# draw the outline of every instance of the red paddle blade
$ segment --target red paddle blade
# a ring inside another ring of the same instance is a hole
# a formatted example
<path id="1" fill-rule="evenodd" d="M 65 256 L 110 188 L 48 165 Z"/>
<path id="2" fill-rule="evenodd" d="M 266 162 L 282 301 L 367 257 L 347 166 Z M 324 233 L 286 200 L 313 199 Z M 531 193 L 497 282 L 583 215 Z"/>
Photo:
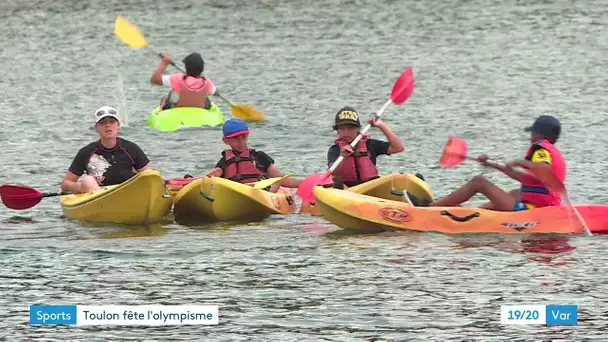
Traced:
<path id="1" fill-rule="evenodd" d="M 443 150 L 443 152 L 439 162 L 439 165 L 443 167 L 450 168 L 457 166 L 461 163 L 466 159 L 467 151 L 467 146 L 465 141 L 456 137 L 449 137 Z"/>
<path id="2" fill-rule="evenodd" d="M 296 193 L 302 200 L 312 203 L 316 202 L 313 191 L 315 186 L 329 184 L 334 183 L 330 176 L 331 172 L 327 172 L 323 174 L 316 174 L 310 175 L 303 180 L 301 184 L 300 184 Z"/>
<path id="3" fill-rule="evenodd" d="M 415 83 L 414 78 L 412 67 L 408 66 L 403 73 L 399 77 L 394 85 L 390 95 L 390 98 L 392 102 L 399 105 L 405 102 L 409 98 L 413 91 Z"/>
<path id="4" fill-rule="evenodd" d="M 43 197 L 43 193 L 31 188 L 23 186 L 13 185 L 2 185 L 0 188 L 0 196 L 3 202 L 7 208 L 18 210 L 22 210 L 30 208 L 34 206 L 40 202 Z"/>

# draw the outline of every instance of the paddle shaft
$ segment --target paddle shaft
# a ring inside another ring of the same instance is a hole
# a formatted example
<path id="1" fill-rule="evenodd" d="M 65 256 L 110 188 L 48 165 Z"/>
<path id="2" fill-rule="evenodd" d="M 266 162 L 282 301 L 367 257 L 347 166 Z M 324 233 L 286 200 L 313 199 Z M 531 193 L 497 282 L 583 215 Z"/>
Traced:
<path id="1" fill-rule="evenodd" d="M 368 123 L 360 132 L 358 136 L 351 142 L 350 146 L 354 149 L 358 143 L 363 137 L 363 135 L 372 127 L 371 123 Z M 334 172 L 337 167 L 341 164 L 345 157 L 341 154 L 335 162 L 331 166 L 327 173 L 327 177 Z M 384 112 L 392 102 L 390 98 L 381 108 L 376 114 L 375 117 L 376 120 L 380 118 Z"/>
<path id="2" fill-rule="evenodd" d="M 496 168 L 505 167 L 505 165 L 499 162 L 492 160 L 487 160 L 486 162 L 487 166 L 495 167 Z M 523 169 L 521 168 L 508 168 L 511 170 L 515 172 L 520 175 L 528 175 L 530 174 Z M 474 157 L 466 156 L 465 158 L 469 160 L 475 161 L 479 161 Z"/>
<path id="3" fill-rule="evenodd" d="M 184 73 L 185 71 L 174 62 L 172 61 L 171 60 L 170 65 L 171 65 L 181 72 Z M 165 56 L 161 53 L 159 53 L 153 50 L 149 50 L 151 51 L 155 54 L 162 59 Z"/>
<path id="4" fill-rule="evenodd" d="M 68 194 L 69 193 L 66 193 L 62 192 L 58 193 L 54 192 L 56 193 L 43 193 L 43 198 L 45 197 L 49 197 L 60 196 Z"/>
<path id="5" fill-rule="evenodd" d="M 232 107 L 236 106 L 229 100 L 223 97 L 221 94 L 217 93 L 216 95 L 221 99 L 227 103 Z"/>

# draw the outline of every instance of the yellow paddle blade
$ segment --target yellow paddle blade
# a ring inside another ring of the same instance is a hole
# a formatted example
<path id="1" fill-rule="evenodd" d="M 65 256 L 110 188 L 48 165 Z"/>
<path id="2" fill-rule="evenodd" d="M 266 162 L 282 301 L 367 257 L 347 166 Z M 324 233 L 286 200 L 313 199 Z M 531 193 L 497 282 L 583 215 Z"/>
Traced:
<path id="1" fill-rule="evenodd" d="M 118 38 L 128 45 L 134 48 L 143 48 L 147 47 L 147 43 L 138 28 L 129 22 L 122 16 L 117 16 L 114 31 Z"/>
<path id="2" fill-rule="evenodd" d="M 259 181 L 254 184 L 254 189 L 263 189 L 281 181 L 289 177 L 293 176 L 293 172 L 288 174 L 281 177 L 272 178 Z"/>
<path id="3" fill-rule="evenodd" d="M 245 121 L 251 122 L 254 121 L 262 121 L 266 120 L 265 116 L 252 107 L 247 105 L 237 104 L 231 106 L 233 115 Z"/>

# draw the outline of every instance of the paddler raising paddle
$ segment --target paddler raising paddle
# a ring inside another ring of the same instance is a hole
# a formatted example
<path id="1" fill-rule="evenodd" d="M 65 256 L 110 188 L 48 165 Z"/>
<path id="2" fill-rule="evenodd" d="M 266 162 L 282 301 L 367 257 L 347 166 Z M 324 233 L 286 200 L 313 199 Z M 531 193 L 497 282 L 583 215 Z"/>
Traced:
<path id="1" fill-rule="evenodd" d="M 222 152 L 222 157 L 215 166 L 217 167 L 206 176 L 222 177 L 240 183 L 249 183 L 256 182 L 264 178 L 269 178 L 282 177 L 283 175 L 274 164 L 274 160 L 265 153 L 249 148 L 248 143 L 249 130 L 246 122 L 237 118 L 231 118 L 224 123 L 223 128 L 223 142 L 231 147 Z M 290 188 L 297 188 L 303 180 L 291 178 L 285 178 L 278 185 Z M 277 192 L 278 186 L 273 186 L 270 191 Z"/>
<path id="2" fill-rule="evenodd" d="M 502 211 L 517 211 L 549 206 L 561 206 L 561 195 L 551 190 L 541 182 L 532 176 L 519 174 L 512 169 L 516 167 L 521 167 L 526 169 L 541 168 L 550 168 L 555 176 L 563 183 L 566 175 L 566 163 L 560 151 L 554 146 L 561 133 L 561 125 L 557 118 L 548 115 L 544 115 L 537 118 L 532 126 L 524 130 L 530 132 L 531 145 L 528 149 L 523 160 L 512 161 L 502 166 L 487 163 L 489 157 L 481 154 L 477 159 L 481 164 L 495 168 L 521 183 L 521 187 L 519 191 L 506 192 L 480 174 L 457 190 L 440 200 L 434 202 L 429 206 L 457 206 L 467 201 L 478 193 L 485 195 L 490 201 L 484 208 Z"/>
<path id="3" fill-rule="evenodd" d="M 100 186 L 115 185 L 124 182 L 139 172 L 146 170 L 151 170 L 148 157 L 136 144 L 117 136 L 120 126 L 120 121 L 115 108 L 107 106 L 98 109 L 95 113 L 95 128 L 99 135 L 99 140 L 89 144 L 78 151 L 62 181 L 61 186 L 63 191 L 75 193 L 84 193 L 99 190 Z M 81 181 L 77 180 L 82 176 Z"/>
<path id="4" fill-rule="evenodd" d="M 390 129 L 386 123 L 380 120 L 375 120 L 373 117 L 369 119 L 371 125 L 380 129 L 384 134 L 388 142 L 369 138 L 369 135 L 364 135 L 357 145 L 354 151 L 350 145 L 354 139 L 358 136 L 361 125 L 358 113 L 351 107 L 344 107 L 335 115 L 335 125 L 332 127 L 338 132 L 338 138 L 335 139 L 335 144 L 330 147 L 327 154 L 328 166 L 331 166 L 338 158 L 341 154 L 346 157 L 333 173 L 335 183 L 343 182 L 348 187 L 353 186 L 378 178 L 378 171 L 376 165 L 376 160 L 379 155 L 390 155 L 401 152 L 405 150 L 404 144 L 398 136 Z"/>
<path id="5" fill-rule="evenodd" d="M 202 74 L 204 70 L 204 61 L 202 57 L 199 53 L 192 53 L 183 59 L 186 70 L 186 74 L 180 73 L 175 73 L 167 75 L 163 74 L 165 70 L 172 60 L 169 56 L 164 55 L 160 64 L 151 77 L 151 83 L 157 85 L 168 87 L 172 89 L 166 97 L 161 101 L 161 108 L 166 109 L 174 107 L 197 107 L 207 109 L 211 108 L 211 103 L 207 96 L 220 94 L 211 80 L 206 79 Z"/>

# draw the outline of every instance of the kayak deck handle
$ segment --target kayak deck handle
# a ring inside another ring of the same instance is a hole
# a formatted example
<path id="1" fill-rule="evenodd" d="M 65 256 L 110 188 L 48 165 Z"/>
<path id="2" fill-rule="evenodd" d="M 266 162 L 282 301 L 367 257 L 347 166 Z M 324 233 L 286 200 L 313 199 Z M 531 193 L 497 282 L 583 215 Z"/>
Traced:
<path id="1" fill-rule="evenodd" d="M 466 216 L 458 216 L 453 214 L 446 210 L 442 210 L 439 214 L 448 216 L 453 220 L 459 222 L 466 222 L 476 217 L 480 217 L 480 213 L 478 212 L 473 213 Z"/>
<path id="2" fill-rule="evenodd" d="M 214 202 L 214 198 L 211 196 L 202 191 L 201 190 L 200 195 L 211 202 Z"/>

